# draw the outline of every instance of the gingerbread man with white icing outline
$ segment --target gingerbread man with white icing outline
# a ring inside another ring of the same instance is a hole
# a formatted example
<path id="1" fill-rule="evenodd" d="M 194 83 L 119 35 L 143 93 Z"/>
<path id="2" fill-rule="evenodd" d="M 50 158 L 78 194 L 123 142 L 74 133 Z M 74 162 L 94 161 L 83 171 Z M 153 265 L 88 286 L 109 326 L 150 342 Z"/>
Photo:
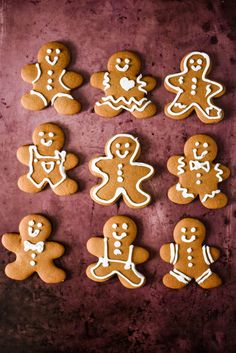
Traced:
<path id="1" fill-rule="evenodd" d="M 65 137 L 61 128 L 55 124 L 49 123 L 39 125 L 34 131 L 32 137 L 34 145 L 27 145 L 20 147 L 17 151 L 17 157 L 20 162 L 29 167 L 29 171 L 27 175 L 21 176 L 18 181 L 18 186 L 22 191 L 32 193 L 40 192 L 49 184 L 54 193 L 61 196 L 73 194 L 78 191 L 78 183 L 67 176 L 66 171 L 76 167 L 79 161 L 77 156 L 75 154 L 66 152 L 61 150 L 64 144 Z"/>
<path id="2" fill-rule="evenodd" d="M 166 287 L 174 289 L 179 289 L 184 287 L 189 284 L 193 278 L 200 287 L 207 289 L 214 288 L 220 286 L 222 282 L 219 276 L 215 273 L 211 271 L 210 266 L 213 263 L 220 257 L 220 252 L 217 248 L 208 246 L 202 244 L 205 238 L 206 232 L 204 224 L 197 219 L 189 218 L 185 218 L 177 223 L 174 230 L 174 237 L 175 243 L 164 244 L 160 250 L 160 256 L 164 261 L 174 265 L 174 268 L 167 274 L 163 278 L 163 282 Z"/>
<path id="3" fill-rule="evenodd" d="M 187 118 L 191 113 L 194 110 L 201 121 L 207 124 L 217 123 L 223 119 L 224 113 L 222 109 L 213 104 L 212 99 L 222 96 L 225 92 L 224 86 L 214 81 L 207 79 L 206 76 L 209 72 L 211 67 L 210 58 L 206 53 L 198 52 L 192 52 L 185 56 L 181 62 L 180 67 L 182 71 L 177 74 L 168 75 L 165 79 L 165 86 L 167 90 L 173 93 L 176 93 L 176 97 L 171 103 L 166 105 L 165 110 L 165 114 L 172 119 L 178 120 Z"/>
<path id="4" fill-rule="evenodd" d="M 31 110 L 40 110 L 45 108 L 51 103 L 59 114 L 66 115 L 76 114 L 81 110 L 81 106 L 79 102 L 73 98 L 71 94 L 70 95 L 71 90 L 81 86 L 83 79 L 81 75 L 75 72 L 69 71 L 65 69 L 69 64 L 70 60 L 70 53 L 67 47 L 63 44 L 59 42 L 49 42 L 41 47 L 38 54 L 38 62 L 35 64 L 29 64 L 23 67 L 21 74 L 24 81 L 33 84 L 33 89 L 22 97 L 21 102 L 24 108 Z"/>
<path id="5" fill-rule="evenodd" d="M 95 256 L 99 257 L 98 263 L 93 263 L 87 268 L 86 273 L 89 278 L 97 282 L 103 282 L 111 278 L 112 276 L 117 275 L 120 281 L 125 287 L 132 289 L 142 287 L 145 283 L 145 277 L 137 271 L 135 265 L 145 262 L 149 257 L 148 251 L 143 248 L 132 245 L 137 233 L 137 226 L 131 218 L 124 216 L 113 216 L 105 224 L 103 230 L 104 237 L 93 237 L 88 240 L 87 245 L 88 251 Z"/>
<path id="6" fill-rule="evenodd" d="M 154 173 L 154 168 L 148 164 L 142 163 L 136 161 L 140 154 L 140 146 L 138 139 L 129 134 L 117 134 L 108 141 L 105 147 L 105 157 L 99 157 L 90 161 L 89 167 L 92 174 L 103 179 L 100 184 L 92 188 L 90 194 L 92 199 L 99 204 L 107 206 L 113 204 L 122 196 L 127 206 L 134 208 L 139 208 L 147 206 L 151 201 L 151 196 L 142 190 L 142 182 L 150 178 Z"/>
<path id="7" fill-rule="evenodd" d="M 167 167 L 170 173 L 178 177 L 179 177 L 179 182 L 168 190 L 168 196 L 171 201 L 178 204 L 187 204 L 191 202 L 199 195 L 200 201 L 205 207 L 210 209 L 221 208 L 227 204 L 228 199 L 226 195 L 218 188 L 218 184 L 229 177 L 231 171 L 226 167 L 219 163 L 214 164 L 213 161 L 217 155 L 217 146 L 214 140 L 210 137 L 206 135 L 194 135 L 188 139 L 184 146 L 184 156 L 174 156 L 170 157 L 167 163 Z"/>
<path id="8" fill-rule="evenodd" d="M 8 277 L 15 280 L 24 280 L 36 272 L 43 281 L 47 283 L 56 283 L 64 281 L 66 277 L 65 272 L 54 264 L 53 260 L 62 256 L 65 250 L 63 245 L 56 242 L 49 242 L 45 240 L 50 236 L 52 229 L 50 221 L 44 216 L 36 214 L 32 214 L 23 218 L 19 226 L 19 233 L 7 233 L 2 236 L 2 243 L 5 248 L 16 254 L 16 260 L 5 267 L 5 272 Z"/>
<path id="9" fill-rule="evenodd" d="M 111 118 L 117 116 L 124 110 L 128 111 L 137 118 L 147 118 L 156 114 L 156 106 L 146 97 L 147 93 L 155 88 L 156 84 L 156 80 L 150 76 L 143 76 L 140 74 L 141 66 L 141 62 L 139 58 L 135 53 L 128 51 L 120 51 L 111 56 L 108 62 L 108 71 L 94 73 L 91 77 L 90 82 L 93 87 L 104 90 L 105 96 L 95 103 L 94 109 L 97 114 L 104 117 Z"/>

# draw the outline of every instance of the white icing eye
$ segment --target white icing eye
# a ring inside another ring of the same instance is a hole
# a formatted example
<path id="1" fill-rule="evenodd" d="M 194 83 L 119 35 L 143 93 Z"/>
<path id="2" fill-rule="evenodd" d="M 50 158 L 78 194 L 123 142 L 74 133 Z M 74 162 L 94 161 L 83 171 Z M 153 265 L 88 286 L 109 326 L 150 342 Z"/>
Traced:
<path id="1" fill-rule="evenodd" d="M 129 64 L 130 63 L 130 59 L 126 58 L 124 59 L 126 60 L 124 60 L 126 64 Z"/>
<path id="2" fill-rule="evenodd" d="M 122 146 L 118 143 L 117 142 L 115 146 L 117 147 L 115 148 L 120 148 Z"/>
<path id="3" fill-rule="evenodd" d="M 201 143 L 197 141 L 196 143 L 195 141 L 195 145 L 197 148 L 200 144 Z"/>
<path id="4" fill-rule="evenodd" d="M 181 230 L 184 234 L 187 230 L 186 227 L 182 227 Z"/>
<path id="5" fill-rule="evenodd" d="M 122 226 L 123 229 L 127 230 L 128 228 L 128 224 L 127 223 L 123 223 Z"/>
<path id="6" fill-rule="evenodd" d="M 194 63 L 194 59 L 190 59 L 190 64 L 193 64 Z"/>
<path id="7" fill-rule="evenodd" d="M 38 223 L 37 226 L 38 228 L 42 228 L 42 223 Z"/>
<path id="8" fill-rule="evenodd" d="M 196 232 L 197 229 L 194 227 L 192 227 L 191 230 L 192 233 Z"/>
<path id="9" fill-rule="evenodd" d="M 204 142 L 206 143 L 203 143 L 203 147 L 207 148 L 209 146 L 208 143 Z"/>
<path id="10" fill-rule="evenodd" d="M 49 132 L 48 135 L 49 137 L 53 137 L 54 135 L 54 133 L 53 132 Z"/>
<path id="11" fill-rule="evenodd" d="M 119 228 L 118 227 L 118 225 L 116 224 L 112 224 L 112 228 L 115 229 Z"/>
<path id="12" fill-rule="evenodd" d="M 202 60 L 200 59 L 198 59 L 197 62 L 200 66 L 202 64 Z"/>
<path id="13" fill-rule="evenodd" d="M 125 147 L 127 148 L 131 146 L 130 145 L 129 143 L 125 143 Z"/>
<path id="14" fill-rule="evenodd" d="M 47 53 L 50 54 L 51 54 L 53 50 L 51 49 L 47 49 Z"/>
<path id="15" fill-rule="evenodd" d="M 122 58 L 117 58 L 116 61 L 119 65 L 120 64 L 122 60 L 120 59 Z"/>
<path id="16" fill-rule="evenodd" d="M 57 54 L 60 54 L 61 52 L 61 50 L 57 48 L 56 51 Z"/>
<path id="17" fill-rule="evenodd" d="M 42 137 L 43 135 L 44 137 L 44 132 L 42 131 L 41 131 L 37 134 Z"/>
<path id="18" fill-rule="evenodd" d="M 36 223 L 32 220 L 30 220 L 28 223 L 29 226 L 32 226 Z"/>

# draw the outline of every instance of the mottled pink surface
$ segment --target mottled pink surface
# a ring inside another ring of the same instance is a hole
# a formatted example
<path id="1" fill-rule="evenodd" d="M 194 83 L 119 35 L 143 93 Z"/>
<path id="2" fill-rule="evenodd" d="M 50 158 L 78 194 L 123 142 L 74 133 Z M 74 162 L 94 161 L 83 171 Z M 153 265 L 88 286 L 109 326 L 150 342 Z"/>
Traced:
<path id="1" fill-rule="evenodd" d="M 235 147 L 235 82 L 236 78 L 235 27 L 236 14 L 234 1 L 58 1 L 54 0 L 10 1 L 3 0 L 1 4 L 1 94 L 0 139 L 1 190 L 0 232 L 17 231 L 19 222 L 26 214 L 39 212 L 48 215 L 55 225 L 54 239 L 62 242 L 67 248 L 66 255 L 58 262 L 68 271 L 68 278 L 64 284 L 46 285 L 36 275 L 22 283 L 13 281 L 4 276 L 4 266 L 15 257 L 0 247 L 0 353 L 98 353 L 102 352 L 155 353 L 235 352 L 236 348 L 234 313 L 235 268 L 236 264 L 235 241 L 236 236 L 235 177 L 236 166 Z M 88 192 L 97 180 L 89 173 L 88 162 L 94 155 L 103 153 L 104 143 L 117 132 L 128 132 L 138 136 L 142 145 L 142 160 L 150 163 L 157 168 L 157 175 L 145 185 L 154 197 L 152 205 L 138 211 L 127 208 L 123 202 L 111 207 L 103 207 L 92 202 Z M 206 209 L 197 201 L 187 206 L 181 206 L 171 203 L 166 196 L 168 188 L 176 179 L 167 172 L 166 163 L 169 156 L 182 153 L 185 140 L 193 133 L 208 133 L 217 140 L 220 150 L 217 160 L 230 167 L 233 175 L 222 187 L 230 198 L 229 205 L 224 209 L 212 211 Z M 152 99 L 158 104 L 158 115 L 148 120 L 136 120 L 127 112 L 111 120 L 104 119 L 93 114 L 93 103 L 101 96 L 101 92 L 89 86 L 89 76 L 92 72 L 106 69 L 107 60 L 113 52 L 127 48 L 136 51 L 143 59 L 143 73 L 157 76 L 158 87 L 152 94 Z M 25 111 L 20 104 L 20 98 L 30 87 L 19 76 L 22 65 L 35 61 L 39 47 L 44 43 L 52 40 L 63 40 L 72 51 L 72 68 L 81 72 L 85 79 L 85 84 L 73 93 L 82 103 L 83 109 L 80 114 L 72 117 L 59 117 L 52 107 L 39 112 Z M 56 122 L 64 128 L 67 136 L 66 148 L 79 154 L 82 163 L 70 173 L 80 182 L 80 191 L 72 197 L 58 197 L 49 189 L 35 195 L 23 193 L 17 188 L 17 180 L 27 169 L 17 161 L 16 150 L 20 145 L 31 142 L 32 131 L 39 124 L 47 121 Z M 152 259 L 138 268 L 147 276 L 147 283 L 144 288 L 136 290 L 125 289 L 116 278 L 101 285 L 91 281 L 85 275 L 86 266 L 95 259 L 87 253 L 85 244 L 91 235 L 100 235 L 106 219 L 115 214 L 125 214 L 133 217 L 139 227 L 137 242 L 150 250 Z M 208 232 L 207 242 L 220 248 L 222 252 L 220 260 L 211 267 L 225 280 L 222 288 L 206 291 L 193 284 L 180 291 L 168 290 L 161 282 L 162 277 L 171 267 L 160 259 L 158 251 L 162 244 L 172 240 L 173 227 L 182 216 L 198 217 L 205 222 Z M 163 106 L 174 96 L 163 88 L 163 80 L 166 75 L 178 71 L 181 58 L 191 50 L 203 50 L 210 54 L 213 61 L 213 69 L 210 77 L 226 85 L 227 93 L 216 102 L 225 109 L 225 121 L 213 126 L 205 126 L 194 114 L 185 121 L 176 122 L 164 117 Z"/>

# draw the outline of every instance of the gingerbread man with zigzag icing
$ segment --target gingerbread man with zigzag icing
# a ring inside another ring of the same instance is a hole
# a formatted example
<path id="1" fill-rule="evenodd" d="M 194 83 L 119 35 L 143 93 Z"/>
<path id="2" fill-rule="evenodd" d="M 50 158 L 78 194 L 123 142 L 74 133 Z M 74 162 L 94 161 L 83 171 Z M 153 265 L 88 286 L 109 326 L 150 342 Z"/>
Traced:
<path id="1" fill-rule="evenodd" d="M 216 82 L 207 79 L 206 76 L 210 70 L 211 65 L 209 56 L 205 53 L 199 52 L 192 52 L 185 56 L 181 62 L 180 66 L 182 71 L 180 73 L 168 75 L 165 79 L 165 86 L 167 90 L 173 93 L 176 93 L 176 97 L 171 103 L 166 105 L 165 110 L 165 114 L 169 117 L 176 120 L 187 118 L 191 113 L 194 110 L 201 121 L 207 124 L 217 123 L 222 120 L 224 115 L 223 110 L 213 104 L 212 99 L 222 96 L 224 94 L 225 90 L 224 86 Z"/>
<path id="2" fill-rule="evenodd" d="M 187 140 L 184 147 L 184 156 L 174 156 L 170 157 L 167 163 L 167 167 L 170 173 L 178 177 L 179 177 L 179 182 L 168 190 L 168 196 L 171 201 L 178 204 L 187 204 L 193 201 L 198 195 L 201 202 L 205 207 L 210 209 L 221 208 L 226 205 L 228 200 L 226 195 L 219 189 L 218 184 L 229 177 L 230 171 L 227 167 L 222 165 L 219 163 L 214 164 L 213 161 L 217 155 L 217 146 L 214 140 L 210 137 L 206 135 L 194 135 Z"/>

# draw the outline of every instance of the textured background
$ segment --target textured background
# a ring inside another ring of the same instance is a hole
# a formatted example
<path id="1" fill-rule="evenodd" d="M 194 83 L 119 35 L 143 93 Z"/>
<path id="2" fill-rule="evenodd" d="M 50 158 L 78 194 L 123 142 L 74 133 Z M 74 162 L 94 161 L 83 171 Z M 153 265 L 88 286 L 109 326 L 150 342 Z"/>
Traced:
<path id="1" fill-rule="evenodd" d="M 56 228 L 52 238 L 66 244 L 67 252 L 59 262 L 68 272 L 68 278 L 65 283 L 57 285 L 46 285 L 35 276 L 23 282 L 14 282 L 4 276 L 4 266 L 15 257 L 0 247 L 0 353 L 98 353 L 102 352 L 155 353 L 235 352 L 236 346 L 235 329 L 235 306 L 234 302 L 236 257 L 235 248 L 236 231 L 235 180 L 236 165 L 235 148 L 235 91 L 236 73 L 235 32 L 236 14 L 234 1 L 78 1 L 39 0 L 20 1 L 1 2 L 1 89 L 0 144 L 1 185 L 0 234 L 9 231 L 17 231 L 19 222 L 26 214 L 40 212 L 50 216 Z M 155 199 L 152 205 L 141 210 L 131 210 L 122 203 L 107 208 L 94 204 L 89 196 L 89 190 L 96 180 L 88 172 L 88 162 L 94 154 L 103 153 L 104 142 L 117 132 L 129 132 L 139 137 L 142 145 L 142 160 L 148 162 L 157 167 L 157 175 L 145 185 Z M 218 160 L 231 168 L 233 176 L 222 186 L 231 199 L 226 209 L 211 211 L 202 207 L 198 201 L 186 206 L 173 205 L 166 197 L 167 189 L 176 179 L 166 171 L 166 160 L 173 154 L 182 153 L 185 140 L 193 133 L 207 133 L 216 138 L 220 148 Z M 158 115 L 148 120 L 138 121 L 127 112 L 112 120 L 106 120 L 93 114 L 93 104 L 102 94 L 88 85 L 89 75 L 94 71 L 106 69 L 107 60 L 113 52 L 127 48 L 138 52 L 143 59 L 143 73 L 155 75 L 158 80 L 158 86 L 151 96 L 158 106 Z M 20 145 L 31 142 L 32 131 L 38 124 L 47 121 L 59 123 L 64 129 L 67 135 L 66 149 L 77 152 L 81 159 L 80 166 L 70 173 L 80 182 L 80 192 L 72 197 L 56 197 L 49 188 L 37 195 L 24 194 L 17 187 L 17 178 L 27 170 L 16 160 L 16 150 Z M 20 73 L 22 65 L 35 61 L 39 47 L 49 40 L 61 40 L 68 44 L 72 52 L 72 63 L 70 67 L 82 73 L 85 79 L 84 85 L 73 93 L 83 104 L 83 112 L 73 117 L 59 117 L 52 107 L 40 112 L 25 111 L 20 105 L 20 96 L 31 87 L 21 80 Z M 91 235 L 99 235 L 106 220 L 114 214 L 124 214 L 132 216 L 139 226 L 139 236 L 136 241 L 150 250 L 152 256 L 149 262 L 139 268 L 147 277 L 147 283 L 144 288 L 132 291 L 124 288 L 116 279 L 100 284 L 90 281 L 85 274 L 86 266 L 95 259 L 86 251 L 85 243 Z M 208 231 L 207 243 L 220 247 L 222 253 L 221 260 L 212 266 L 225 282 L 222 288 L 206 291 L 193 284 L 180 291 L 169 290 L 162 285 L 161 278 L 171 267 L 159 259 L 158 250 L 162 244 L 172 240 L 172 230 L 177 221 L 184 216 L 198 217 L 206 223 Z M 163 89 L 163 79 L 168 73 L 178 72 L 180 59 L 191 50 L 203 50 L 210 54 L 213 61 L 213 69 L 210 77 L 227 85 L 227 94 L 216 101 L 225 109 L 225 120 L 214 126 L 206 126 L 194 115 L 184 121 L 176 122 L 164 117 L 163 106 L 174 96 Z"/>

